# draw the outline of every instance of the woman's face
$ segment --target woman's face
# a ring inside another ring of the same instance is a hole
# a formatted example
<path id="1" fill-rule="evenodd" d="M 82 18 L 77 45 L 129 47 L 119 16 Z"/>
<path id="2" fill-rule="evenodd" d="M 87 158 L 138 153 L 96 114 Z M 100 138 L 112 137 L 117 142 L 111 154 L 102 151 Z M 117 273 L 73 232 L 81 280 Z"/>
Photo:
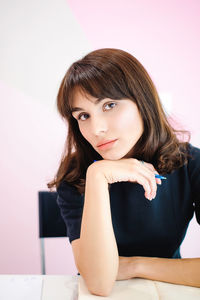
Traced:
<path id="1" fill-rule="evenodd" d="M 97 102 L 97 99 L 89 95 L 85 96 L 79 92 L 76 92 L 73 102 L 73 110 L 72 115 L 78 122 L 80 131 L 83 136 L 102 157 L 103 159 L 116 160 L 126 157 L 126 158 L 130 157 L 129 153 L 141 136 L 143 132 L 143 121 L 136 105 L 132 100 L 128 99 L 115 100 L 108 98 L 106 98 Z M 116 141 L 100 147 L 97 145 L 115 140 Z"/>

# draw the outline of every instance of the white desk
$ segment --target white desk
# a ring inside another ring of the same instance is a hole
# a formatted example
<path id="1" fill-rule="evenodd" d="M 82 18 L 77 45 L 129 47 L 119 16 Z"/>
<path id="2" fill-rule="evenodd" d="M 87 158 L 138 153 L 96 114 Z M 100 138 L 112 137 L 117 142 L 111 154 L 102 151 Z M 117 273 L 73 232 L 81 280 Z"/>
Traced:
<path id="1" fill-rule="evenodd" d="M 78 276 L 62 275 L 4 275 L 0 275 L 0 300 L 78 300 Z"/>
<path id="2" fill-rule="evenodd" d="M 82 277 L 80 275 L 79 282 L 79 300 L 93 300 L 97 298 L 115 300 L 149 300 L 175 300 L 179 299 L 184 300 L 200 300 L 200 288 L 196 288 L 187 286 L 171 284 L 162 282 L 148 280 L 144 279 L 136 278 L 128 280 L 116 281 L 111 294 L 109 297 L 101 297 L 93 295 L 89 293 Z"/>
<path id="3" fill-rule="evenodd" d="M 129 300 L 175 300 L 179 299 L 184 300 L 200 300 L 200 288 L 188 287 L 190 286 L 176 285 L 167 283 L 136 278 L 134 279 L 120 281 L 116 281 L 111 294 L 109 297 L 101 297 L 93 295 L 89 293 L 82 277 L 77 275 L 74 276 L 66 275 L 0 275 L 0 300 L 38 300 L 38 297 L 33 298 L 31 290 L 37 291 L 37 286 L 42 287 L 40 291 L 41 296 L 40 300 L 82 300 L 107 299 L 120 300 L 124 299 Z M 18 298 L 17 291 L 18 290 L 23 287 L 27 288 L 26 298 Z M 11 290 L 6 294 L 10 297 L 2 297 L 4 291 L 10 286 Z"/>

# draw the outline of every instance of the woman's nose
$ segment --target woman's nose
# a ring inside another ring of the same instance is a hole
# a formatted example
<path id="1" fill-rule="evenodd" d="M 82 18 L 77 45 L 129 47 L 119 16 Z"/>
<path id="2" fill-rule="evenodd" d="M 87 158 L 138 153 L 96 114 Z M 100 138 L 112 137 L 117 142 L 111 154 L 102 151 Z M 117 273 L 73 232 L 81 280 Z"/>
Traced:
<path id="1" fill-rule="evenodd" d="M 106 118 L 100 117 L 96 117 L 92 120 L 91 125 L 93 134 L 98 135 L 100 134 L 98 133 L 105 132 L 106 132 L 108 128 L 108 125 L 105 119 Z"/>

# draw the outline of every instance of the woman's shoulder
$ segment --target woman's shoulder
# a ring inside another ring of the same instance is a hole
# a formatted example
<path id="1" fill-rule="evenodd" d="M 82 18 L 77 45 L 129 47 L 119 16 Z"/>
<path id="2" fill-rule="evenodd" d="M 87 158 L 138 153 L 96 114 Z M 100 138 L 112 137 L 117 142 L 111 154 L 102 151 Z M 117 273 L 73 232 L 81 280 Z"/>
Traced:
<path id="1" fill-rule="evenodd" d="M 57 188 L 57 192 L 64 191 L 76 191 L 76 188 L 71 184 L 65 180 L 63 180 L 65 179 L 61 180 Z"/>
<path id="2" fill-rule="evenodd" d="M 81 195 L 76 187 L 70 183 L 64 180 L 62 180 L 58 186 L 56 190 L 57 190 L 58 196 L 63 199 L 68 199 L 81 198 L 82 195 Z"/>
<path id="3" fill-rule="evenodd" d="M 199 161 L 200 164 L 200 148 L 191 144 L 192 143 L 188 143 L 188 151 L 189 155 L 190 155 L 188 160 L 190 161 L 188 162 L 191 162 L 195 160 L 195 161 Z"/>
<path id="4" fill-rule="evenodd" d="M 193 144 L 189 143 L 188 144 L 188 148 L 190 153 L 195 156 L 196 155 L 200 155 L 200 147 L 194 146 Z"/>
<path id="5" fill-rule="evenodd" d="M 189 155 L 188 162 L 188 167 L 189 171 L 191 174 L 192 176 L 195 173 L 200 172 L 200 148 L 191 144 L 190 142 L 188 145 L 188 151 Z"/>

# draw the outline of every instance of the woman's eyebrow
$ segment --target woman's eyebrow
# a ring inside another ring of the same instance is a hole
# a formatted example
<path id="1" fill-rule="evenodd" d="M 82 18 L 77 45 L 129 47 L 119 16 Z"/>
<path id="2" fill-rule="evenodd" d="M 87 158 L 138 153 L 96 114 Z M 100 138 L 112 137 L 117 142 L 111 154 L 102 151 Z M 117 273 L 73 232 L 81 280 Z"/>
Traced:
<path id="1" fill-rule="evenodd" d="M 84 109 L 79 107 L 74 107 L 71 109 L 71 113 L 78 111 L 84 111 Z M 101 102 L 101 101 L 105 99 L 106 98 L 97 98 L 99 99 L 95 100 L 94 104 L 96 105 Z"/>

